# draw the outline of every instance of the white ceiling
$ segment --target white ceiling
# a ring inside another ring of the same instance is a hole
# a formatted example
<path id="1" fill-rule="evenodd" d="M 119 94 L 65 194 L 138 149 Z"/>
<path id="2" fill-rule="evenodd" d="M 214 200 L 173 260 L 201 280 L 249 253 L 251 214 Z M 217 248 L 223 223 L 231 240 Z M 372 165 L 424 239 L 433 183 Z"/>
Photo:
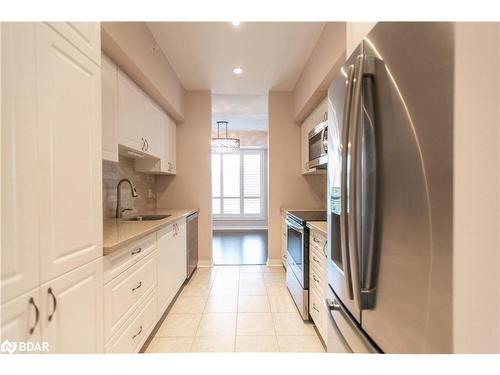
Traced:
<path id="1" fill-rule="evenodd" d="M 184 86 L 188 90 L 211 90 L 213 94 L 264 95 L 271 89 L 279 91 L 292 91 L 324 27 L 324 23 L 314 22 L 242 22 L 239 27 L 235 27 L 229 22 L 150 22 L 147 23 L 157 42 Z M 233 74 L 232 69 L 236 66 L 243 67 L 244 73 L 239 76 Z"/>
<path id="2" fill-rule="evenodd" d="M 249 130 L 266 131 L 268 126 L 267 95 L 212 95 L 212 125 L 215 130 L 217 127 L 216 121 L 228 121 L 229 131 L 238 130 Z"/>

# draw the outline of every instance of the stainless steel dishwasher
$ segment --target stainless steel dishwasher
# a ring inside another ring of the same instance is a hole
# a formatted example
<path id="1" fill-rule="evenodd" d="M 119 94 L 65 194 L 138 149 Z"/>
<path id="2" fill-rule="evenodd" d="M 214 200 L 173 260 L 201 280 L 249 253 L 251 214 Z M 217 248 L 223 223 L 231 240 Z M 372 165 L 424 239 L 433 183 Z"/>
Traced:
<path id="1" fill-rule="evenodd" d="M 192 214 L 187 217 L 187 267 L 186 278 L 189 279 L 194 271 L 197 267 L 198 259 L 198 212 Z"/>

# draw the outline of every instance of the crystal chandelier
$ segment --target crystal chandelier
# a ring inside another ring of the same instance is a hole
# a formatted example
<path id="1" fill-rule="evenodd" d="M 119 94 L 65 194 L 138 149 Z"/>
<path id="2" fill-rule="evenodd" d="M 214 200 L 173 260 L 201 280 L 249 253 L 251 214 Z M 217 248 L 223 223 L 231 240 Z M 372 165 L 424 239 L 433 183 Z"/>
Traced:
<path id="1" fill-rule="evenodd" d="M 232 138 L 228 137 L 228 121 L 217 121 L 217 137 L 212 139 L 212 148 L 213 152 L 225 153 L 234 151 L 240 148 L 240 140 L 236 138 Z M 225 126 L 225 137 L 220 137 L 220 128 Z"/>

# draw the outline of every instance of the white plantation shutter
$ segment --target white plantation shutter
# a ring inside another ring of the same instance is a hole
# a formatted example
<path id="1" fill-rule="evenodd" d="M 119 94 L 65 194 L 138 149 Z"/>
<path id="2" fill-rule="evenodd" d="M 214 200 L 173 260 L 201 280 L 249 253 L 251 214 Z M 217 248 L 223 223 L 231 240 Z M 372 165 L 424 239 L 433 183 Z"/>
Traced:
<path id="1" fill-rule="evenodd" d="M 219 154 L 213 154 L 212 157 L 212 195 L 215 199 L 215 197 L 220 197 L 221 193 L 221 167 L 220 163 L 221 155 Z"/>
<path id="2" fill-rule="evenodd" d="M 238 154 L 222 154 L 222 165 L 223 195 L 224 197 L 233 198 L 240 198 L 240 155 Z"/>
<path id="3" fill-rule="evenodd" d="M 228 219 L 232 218 L 239 219 L 247 217 L 255 219 L 262 219 L 264 214 L 265 190 L 263 185 L 265 176 L 264 173 L 264 165 L 263 161 L 265 150 L 258 150 L 242 149 L 233 153 L 212 154 L 212 197 L 213 215 L 222 219 Z"/>
<path id="4" fill-rule="evenodd" d="M 261 203 L 260 199 L 262 187 L 261 184 L 261 156 L 260 152 L 255 154 L 243 154 L 243 183 L 244 199 L 243 208 L 244 214 L 257 215 L 261 213 Z"/>

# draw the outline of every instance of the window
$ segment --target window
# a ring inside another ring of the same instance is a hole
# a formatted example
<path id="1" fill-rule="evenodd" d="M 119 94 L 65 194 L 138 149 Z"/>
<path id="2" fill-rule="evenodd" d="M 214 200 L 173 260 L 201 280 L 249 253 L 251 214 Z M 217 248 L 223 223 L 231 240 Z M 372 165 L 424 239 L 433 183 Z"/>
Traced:
<path id="1" fill-rule="evenodd" d="M 212 197 L 213 215 L 218 218 L 225 219 L 231 218 L 240 219 L 244 218 L 259 219 L 263 219 L 265 214 L 265 185 L 264 187 L 265 175 L 264 171 L 265 167 L 264 159 L 265 157 L 265 150 L 259 149 L 242 149 L 231 153 L 212 153 Z"/>

